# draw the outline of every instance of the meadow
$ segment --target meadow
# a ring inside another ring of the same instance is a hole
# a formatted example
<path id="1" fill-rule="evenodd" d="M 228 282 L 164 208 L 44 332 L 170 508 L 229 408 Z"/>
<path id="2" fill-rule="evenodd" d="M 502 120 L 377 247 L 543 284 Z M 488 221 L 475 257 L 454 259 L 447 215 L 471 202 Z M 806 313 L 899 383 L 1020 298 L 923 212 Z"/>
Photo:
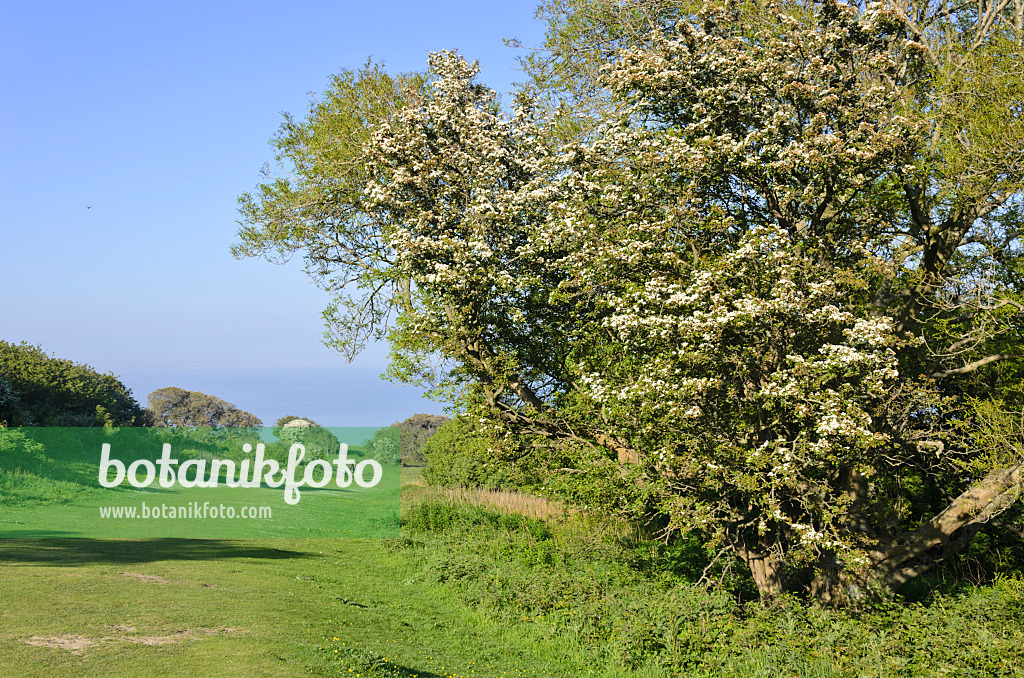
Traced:
<path id="1" fill-rule="evenodd" d="M 225 429 L 214 439 L 207 429 L 191 431 L 152 427 L 107 429 L 98 427 L 44 428 L 0 428 L 0 538 L 195 538 L 218 539 L 315 537 L 370 538 L 398 536 L 399 521 L 399 464 L 364 460 L 365 452 L 359 445 L 351 448 L 353 457 L 333 459 L 346 473 L 332 483 L 329 451 L 307 446 L 319 469 L 295 461 L 292 481 L 285 482 L 284 466 L 290 466 L 288 447 L 275 439 L 266 449 L 268 463 L 264 467 L 262 443 L 252 458 L 240 446 L 260 437 L 256 429 Z M 158 452 L 167 454 L 169 486 L 164 487 L 164 466 L 157 475 Z M 374 429 L 334 429 L 337 433 L 362 439 Z M 376 464 L 379 477 L 371 468 L 372 484 L 358 468 L 365 463 Z M 111 445 L 128 458 L 122 460 L 110 453 Z"/>
<path id="2" fill-rule="evenodd" d="M 1015 577 L 943 588 L 940 582 L 910 600 L 837 611 L 786 598 L 770 606 L 758 603 L 740 575 L 727 567 L 712 568 L 718 587 L 695 586 L 700 554 L 684 544 L 670 548 L 646 538 L 642 529 L 615 520 L 566 511 L 557 504 L 512 492 L 467 491 L 422 486 L 417 469 L 404 469 L 402 537 L 394 539 L 120 540 L 92 539 L 0 540 L 0 676 L 328 676 L 446 678 L 453 676 L 1011 676 L 1024 675 L 1024 582 Z"/>

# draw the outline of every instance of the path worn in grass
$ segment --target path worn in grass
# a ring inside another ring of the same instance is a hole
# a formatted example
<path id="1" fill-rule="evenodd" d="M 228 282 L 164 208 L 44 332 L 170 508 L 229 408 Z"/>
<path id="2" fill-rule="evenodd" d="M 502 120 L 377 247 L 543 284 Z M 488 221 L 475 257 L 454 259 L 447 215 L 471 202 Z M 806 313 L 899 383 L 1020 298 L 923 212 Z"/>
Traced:
<path id="1" fill-rule="evenodd" d="M 355 540 L 257 540 L 245 541 L 153 540 L 143 541 L 38 539 L 0 541 L 0 676 L 238 676 L 379 675 L 433 677 L 456 675 L 559 675 L 558 661 L 540 656 L 546 649 L 525 638 L 503 638 L 499 630 L 490 630 L 464 606 L 443 599 L 436 588 L 416 580 L 416 565 L 378 542 Z"/>
<path id="2" fill-rule="evenodd" d="M 422 578 L 422 564 L 415 553 L 391 549 L 383 541 L 344 539 L 189 540 L 0 539 L 0 678 L 16 677 L 205 676 L 213 677 L 372 676 L 407 677 L 580 675 L 581 667 L 564 667 L 559 649 L 541 638 L 496 627 Z M 403 483 L 416 482 L 420 469 L 403 469 Z"/>

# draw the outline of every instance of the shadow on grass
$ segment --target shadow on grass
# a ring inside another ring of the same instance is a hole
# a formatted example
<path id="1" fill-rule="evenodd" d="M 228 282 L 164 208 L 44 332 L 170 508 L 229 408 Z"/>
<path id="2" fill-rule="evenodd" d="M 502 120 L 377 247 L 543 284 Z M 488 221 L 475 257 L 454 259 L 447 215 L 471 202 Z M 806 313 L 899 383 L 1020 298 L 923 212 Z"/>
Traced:
<path id="1" fill-rule="evenodd" d="M 443 675 L 438 673 L 416 669 L 405 666 L 393 664 L 386 664 L 382 667 L 376 667 L 380 673 L 383 673 L 391 678 L 443 678 Z"/>
<path id="2" fill-rule="evenodd" d="M 0 539 L 0 565 L 21 563 L 72 566 L 94 563 L 136 563 L 166 560 L 212 560 L 249 558 L 272 559 L 312 558 L 311 553 L 252 544 L 244 540 L 190 539 L 151 539 L 141 540 L 61 538 L 29 539 L 6 539 Z"/>
<path id="3" fill-rule="evenodd" d="M 369 671 L 376 675 L 388 678 L 442 678 L 450 675 L 446 673 L 442 674 L 420 668 L 416 668 L 388 661 L 383 655 L 369 653 L 348 651 L 343 655 L 334 655 L 335 659 L 340 658 L 349 660 L 350 666 L 343 665 L 336 670 L 340 675 L 344 675 L 342 672 L 346 667 L 350 673 L 354 670 L 351 666 L 360 667 L 362 671 Z M 319 648 L 323 651 L 329 651 L 328 649 Z"/>

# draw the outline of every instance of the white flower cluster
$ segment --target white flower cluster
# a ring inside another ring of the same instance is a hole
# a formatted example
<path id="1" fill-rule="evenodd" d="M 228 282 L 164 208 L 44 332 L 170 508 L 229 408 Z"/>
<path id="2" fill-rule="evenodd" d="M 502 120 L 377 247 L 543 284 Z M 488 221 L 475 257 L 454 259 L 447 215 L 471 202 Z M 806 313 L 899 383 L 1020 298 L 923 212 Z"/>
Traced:
<path id="1" fill-rule="evenodd" d="M 876 37 L 890 19 L 885 6 L 872 4 L 861 22 L 843 8 L 833 20 L 812 30 L 774 7 L 785 30 L 766 29 L 738 40 L 715 27 L 727 21 L 684 22 L 647 48 L 625 50 L 603 72 L 606 83 L 622 100 L 621 117 L 608 120 L 585 142 L 550 148 L 552 118 L 534 119 L 530 105 L 502 116 L 492 92 L 474 83 L 478 68 L 448 51 L 430 56 L 431 90 L 375 135 L 370 151 L 376 172 L 365 194 L 372 207 L 394 216 L 386 236 L 397 270 L 412 279 L 429 326 L 450 340 L 442 347 L 474 377 L 499 383 L 518 368 L 582 412 L 590 411 L 597 426 L 641 443 L 644 460 L 689 478 L 712 472 L 763 511 L 763 531 L 784 524 L 808 545 L 838 544 L 826 521 L 805 518 L 783 498 L 828 495 L 824 469 L 857 463 L 873 449 L 889 444 L 878 409 L 899 388 L 898 352 L 905 342 L 863 297 L 866 267 L 846 261 L 871 257 L 869 245 L 844 235 L 843 223 L 885 219 L 860 203 L 860 193 L 899 166 L 922 129 L 896 114 L 902 93 L 877 84 L 898 67 Z M 717 510 L 734 510 L 706 497 L 709 508 L 686 508 L 705 519 Z"/>

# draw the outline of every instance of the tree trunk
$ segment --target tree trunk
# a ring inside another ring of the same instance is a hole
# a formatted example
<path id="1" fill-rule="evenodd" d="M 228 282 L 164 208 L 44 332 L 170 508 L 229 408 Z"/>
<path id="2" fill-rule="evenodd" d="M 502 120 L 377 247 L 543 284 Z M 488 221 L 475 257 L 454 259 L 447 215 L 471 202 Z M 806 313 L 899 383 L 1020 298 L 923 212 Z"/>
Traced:
<path id="1" fill-rule="evenodd" d="M 784 581 L 783 572 L 783 564 L 769 552 L 760 548 L 749 548 L 745 546 L 741 546 L 736 549 L 736 553 L 749 567 L 754 581 L 763 600 L 768 600 L 782 593 Z"/>
<path id="2" fill-rule="evenodd" d="M 1019 498 L 1022 488 L 1022 462 L 1010 467 L 993 470 L 983 480 L 960 495 L 943 511 L 916 529 L 902 533 L 878 550 L 870 553 L 873 563 L 871 577 L 893 593 L 905 583 L 922 574 L 945 558 L 961 550 L 985 524 L 1009 508 Z"/>
<path id="3" fill-rule="evenodd" d="M 821 554 L 816 575 L 810 585 L 810 594 L 824 604 L 836 607 L 846 606 L 861 598 L 865 597 L 864 583 L 856 571 L 849 568 L 831 550 Z"/>
<path id="4" fill-rule="evenodd" d="M 844 591 L 843 570 L 836 558 L 835 552 L 827 551 L 819 559 L 819 565 L 816 575 L 811 584 L 810 591 L 811 595 L 827 605 L 839 606 L 848 602 Z"/>

